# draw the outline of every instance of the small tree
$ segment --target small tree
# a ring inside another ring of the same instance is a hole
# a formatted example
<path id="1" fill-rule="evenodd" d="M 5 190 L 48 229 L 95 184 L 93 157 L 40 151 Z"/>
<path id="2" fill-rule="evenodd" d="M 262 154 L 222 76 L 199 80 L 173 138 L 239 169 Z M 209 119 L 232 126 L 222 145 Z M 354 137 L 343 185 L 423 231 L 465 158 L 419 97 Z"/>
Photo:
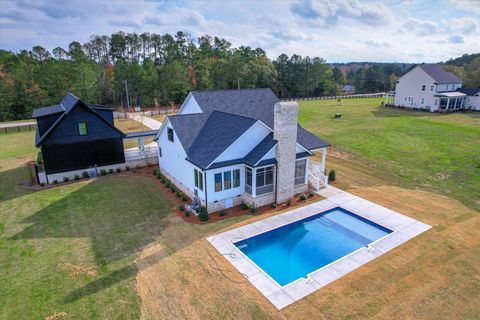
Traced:
<path id="1" fill-rule="evenodd" d="M 207 221 L 209 218 L 207 210 L 205 206 L 201 206 L 199 209 L 199 213 L 198 216 L 201 221 Z"/>

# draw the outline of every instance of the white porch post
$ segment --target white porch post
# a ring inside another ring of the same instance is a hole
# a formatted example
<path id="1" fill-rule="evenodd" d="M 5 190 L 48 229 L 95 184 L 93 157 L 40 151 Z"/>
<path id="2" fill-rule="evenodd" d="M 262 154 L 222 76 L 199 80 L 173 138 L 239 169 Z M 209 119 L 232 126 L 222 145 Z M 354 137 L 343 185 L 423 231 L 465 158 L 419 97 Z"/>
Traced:
<path id="1" fill-rule="evenodd" d="M 450 98 L 447 98 L 446 111 L 450 110 L 449 109 Z"/>
<path id="2" fill-rule="evenodd" d="M 326 158 L 327 148 L 323 148 L 322 151 L 322 157 L 321 166 L 320 170 L 321 168 L 321 173 L 324 174 L 325 172 Z"/>
<path id="3" fill-rule="evenodd" d="M 144 150 L 144 138 L 142 137 L 138 139 L 138 148 L 140 152 L 143 152 Z"/>
<path id="4" fill-rule="evenodd" d="M 256 170 L 257 170 L 256 168 L 252 168 L 252 185 L 251 183 L 252 190 L 252 194 L 251 194 L 255 199 L 256 195 Z"/>

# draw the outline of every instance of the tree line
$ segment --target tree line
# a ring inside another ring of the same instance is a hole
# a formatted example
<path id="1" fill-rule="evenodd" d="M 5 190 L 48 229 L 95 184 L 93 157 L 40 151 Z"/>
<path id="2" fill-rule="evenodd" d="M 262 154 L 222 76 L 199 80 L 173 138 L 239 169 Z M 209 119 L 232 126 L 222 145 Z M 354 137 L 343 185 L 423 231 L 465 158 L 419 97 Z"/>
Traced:
<path id="1" fill-rule="evenodd" d="M 188 34 L 180 31 L 173 35 L 149 33 L 125 33 L 120 31 L 111 35 L 92 35 L 85 44 L 74 40 L 66 48 L 56 47 L 51 52 L 40 46 L 18 52 L 0 50 L 0 121 L 29 118 L 33 108 L 57 104 L 69 90 L 86 102 L 121 107 L 140 105 L 146 107 L 157 107 L 180 102 L 193 90 L 249 88 L 270 87 L 280 97 L 300 97 L 338 94 L 346 83 L 355 85 L 358 92 L 378 92 L 392 89 L 395 81 L 405 71 L 397 64 L 375 65 L 346 72 L 335 66 L 328 65 L 323 58 L 282 54 L 276 59 L 270 60 L 263 49 L 245 46 L 233 47 L 231 43 L 222 38 L 205 35 L 195 39 Z"/>

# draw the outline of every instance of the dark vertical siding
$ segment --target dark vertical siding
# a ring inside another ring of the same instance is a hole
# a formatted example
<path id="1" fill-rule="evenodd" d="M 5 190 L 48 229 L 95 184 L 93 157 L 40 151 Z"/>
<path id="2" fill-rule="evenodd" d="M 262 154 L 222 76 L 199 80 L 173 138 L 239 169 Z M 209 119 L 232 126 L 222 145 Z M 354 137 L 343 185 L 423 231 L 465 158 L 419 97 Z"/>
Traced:
<path id="1" fill-rule="evenodd" d="M 89 110 L 80 102 L 74 107 L 54 129 L 41 145 L 58 144 L 90 141 L 92 140 L 114 138 L 122 137 L 121 133 L 115 130 L 104 122 L 100 117 Z M 84 136 L 79 136 L 78 125 L 81 122 L 86 122 L 87 126 L 88 134 Z"/>
<path id="2" fill-rule="evenodd" d="M 53 173 L 87 168 L 96 166 L 108 165 L 125 162 L 123 144 L 123 140 L 120 136 L 119 138 L 113 138 L 89 141 L 66 144 L 56 144 L 44 145 L 41 147 L 46 173 L 50 174 Z"/>
<path id="3" fill-rule="evenodd" d="M 53 124 L 60 116 L 62 114 L 60 113 L 57 114 L 44 117 L 43 117 L 36 119 L 39 132 L 40 136 L 42 136 Z"/>

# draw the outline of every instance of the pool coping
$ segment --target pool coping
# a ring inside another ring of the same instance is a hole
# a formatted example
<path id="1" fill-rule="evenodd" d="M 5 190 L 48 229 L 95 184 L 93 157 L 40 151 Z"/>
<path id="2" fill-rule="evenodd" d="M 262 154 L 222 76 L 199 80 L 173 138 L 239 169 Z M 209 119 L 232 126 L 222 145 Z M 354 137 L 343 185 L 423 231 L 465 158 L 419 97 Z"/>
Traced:
<path id="1" fill-rule="evenodd" d="M 207 240 L 279 310 L 303 298 L 369 262 L 431 228 L 431 226 L 409 217 L 334 187 L 329 186 L 317 192 L 326 199 L 261 220 L 208 237 Z M 236 247 L 234 243 L 277 228 L 331 209 L 339 207 L 393 231 L 393 232 L 373 242 L 366 247 L 361 248 L 311 273 L 305 278 L 301 278 L 282 287 Z"/>

